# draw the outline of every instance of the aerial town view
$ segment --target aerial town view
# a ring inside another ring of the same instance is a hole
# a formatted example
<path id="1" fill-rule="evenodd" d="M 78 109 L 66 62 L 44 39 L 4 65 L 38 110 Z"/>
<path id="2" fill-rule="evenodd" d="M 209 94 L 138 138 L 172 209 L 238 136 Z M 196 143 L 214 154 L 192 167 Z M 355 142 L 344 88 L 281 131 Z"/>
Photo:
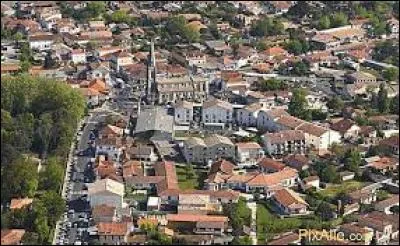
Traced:
<path id="1" fill-rule="evenodd" d="M 1 245 L 399 245 L 399 1 L 1 1 Z"/>

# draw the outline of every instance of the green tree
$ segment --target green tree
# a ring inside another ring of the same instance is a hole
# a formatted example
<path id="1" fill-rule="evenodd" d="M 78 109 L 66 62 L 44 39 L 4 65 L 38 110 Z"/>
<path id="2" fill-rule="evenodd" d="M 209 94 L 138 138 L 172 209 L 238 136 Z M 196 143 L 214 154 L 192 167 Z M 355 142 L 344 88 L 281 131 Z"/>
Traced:
<path id="1" fill-rule="evenodd" d="M 111 21 L 117 23 L 127 23 L 129 20 L 129 16 L 126 11 L 120 10 L 115 10 L 111 15 Z"/>
<path id="2" fill-rule="evenodd" d="M 6 168 L 8 169 L 2 170 L 3 175 L 2 178 L 2 194 L 1 198 L 5 201 L 13 197 L 33 197 L 35 192 L 38 185 L 38 181 L 37 166 L 30 159 L 26 159 L 21 157 L 13 163 Z"/>
<path id="3" fill-rule="evenodd" d="M 380 201 L 384 200 L 389 198 L 390 196 L 388 192 L 384 190 L 378 190 L 377 195 L 377 200 Z"/>
<path id="4" fill-rule="evenodd" d="M 48 222 L 50 226 L 55 226 L 56 222 L 60 217 L 63 213 L 65 206 L 65 202 L 56 191 L 46 191 L 42 196 L 40 200 L 46 210 L 46 213 L 48 218 Z"/>
<path id="5" fill-rule="evenodd" d="M 259 83 L 259 89 L 262 91 L 268 91 L 281 90 L 285 88 L 286 86 L 281 80 L 273 79 L 269 79 L 267 80 L 261 80 Z"/>
<path id="6" fill-rule="evenodd" d="M 23 245 L 41 245 L 39 241 L 39 237 L 38 233 L 27 231 L 22 238 L 21 243 L 22 241 Z"/>
<path id="7" fill-rule="evenodd" d="M 251 27 L 250 34 L 254 36 L 262 37 L 275 35 L 279 35 L 284 33 L 284 27 L 282 23 L 279 19 L 273 19 L 266 17 L 265 17 L 254 22 Z"/>
<path id="8" fill-rule="evenodd" d="M 350 171 L 357 172 L 361 163 L 362 159 L 360 154 L 359 151 L 352 149 L 346 154 L 345 161 L 345 168 Z"/>
<path id="9" fill-rule="evenodd" d="M 182 29 L 181 33 L 184 38 L 190 43 L 198 42 L 200 38 L 200 32 L 193 28 L 194 27 L 188 26 L 186 26 Z"/>
<path id="10" fill-rule="evenodd" d="M 330 28 L 331 24 L 331 22 L 328 16 L 322 16 L 318 22 L 318 29 L 320 29 L 321 30 Z"/>
<path id="11" fill-rule="evenodd" d="M 319 109 L 314 109 L 309 111 L 311 111 L 311 114 L 312 120 L 322 121 L 327 119 L 328 114 Z"/>
<path id="12" fill-rule="evenodd" d="M 344 102 L 343 101 L 340 97 L 335 95 L 336 96 L 331 97 L 327 103 L 327 107 L 332 110 L 337 111 L 338 111 L 342 110 L 344 106 Z"/>
<path id="13" fill-rule="evenodd" d="M 292 73 L 295 75 L 302 76 L 307 75 L 307 74 L 309 70 L 309 66 L 306 62 L 300 61 L 293 63 L 293 68 Z"/>
<path id="14" fill-rule="evenodd" d="M 190 179 L 197 178 L 196 176 L 197 176 L 195 171 L 194 170 L 193 165 L 190 163 L 188 163 L 185 167 L 187 177 Z"/>
<path id="15" fill-rule="evenodd" d="M 343 26 L 348 24 L 348 18 L 346 14 L 342 12 L 337 12 L 339 13 L 334 13 L 331 17 L 331 27 L 338 27 Z"/>
<path id="16" fill-rule="evenodd" d="M 390 102 L 388 97 L 388 93 L 386 87 L 384 83 L 381 83 L 379 87 L 378 98 L 377 97 L 378 103 L 378 108 L 379 112 L 384 113 L 385 113 L 389 110 Z"/>
<path id="17" fill-rule="evenodd" d="M 391 113 L 395 114 L 399 114 L 399 94 L 396 95 L 396 96 L 392 98 L 390 105 L 390 109 Z"/>
<path id="18" fill-rule="evenodd" d="M 298 40 L 291 40 L 285 44 L 285 48 L 291 53 L 295 55 L 299 55 L 303 53 L 303 47 L 302 43 Z"/>
<path id="19" fill-rule="evenodd" d="M 48 159 L 46 164 L 45 169 L 40 175 L 40 179 L 39 186 L 42 190 L 52 190 L 56 192 L 58 192 L 59 191 L 63 181 L 64 171 L 62 164 L 56 157 L 52 157 Z"/>
<path id="20" fill-rule="evenodd" d="M 251 212 L 250 208 L 247 207 L 246 202 L 243 198 L 239 198 L 239 199 L 238 203 L 234 204 L 226 204 L 223 206 L 224 214 L 227 214 L 231 221 L 232 226 L 234 230 L 233 234 L 236 235 L 240 235 L 244 225 L 245 225 L 249 226 L 251 221 Z"/>
<path id="21" fill-rule="evenodd" d="M 334 210 L 329 203 L 322 201 L 318 207 L 317 206 L 316 214 L 322 218 L 322 219 L 326 221 L 332 219 L 335 211 Z"/>
<path id="22" fill-rule="evenodd" d="M 236 236 L 232 242 L 233 245 L 252 245 L 252 239 L 248 236 Z"/>
<path id="23" fill-rule="evenodd" d="M 102 14 L 106 12 L 106 5 L 104 1 L 94 1 L 92 2 L 88 2 L 85 10 L 88 14 L 90 18 L 95 18 Z"/>
<path id="24" fill-rule="evenodd" d="M 383 72 L 383 76 L 386 80 L 391 81 L 398 81 L 399 75 L 399 69 L 394 67 L 393 68 L 389 68 L 384 70 Z"/>
<path id="25" fill-rule="evenodd" d="M 308 107 L 308 103 L 306 99 L 306 91 L 302 89 L 294 89 L 293 92 L 291 99 L 288 106 L 288 110 L 289 114 L 294 115 L 292 116 L 298 117 L 305 120 L 311 120 L 311 118 L 310 111 L 306 108 Z"/>

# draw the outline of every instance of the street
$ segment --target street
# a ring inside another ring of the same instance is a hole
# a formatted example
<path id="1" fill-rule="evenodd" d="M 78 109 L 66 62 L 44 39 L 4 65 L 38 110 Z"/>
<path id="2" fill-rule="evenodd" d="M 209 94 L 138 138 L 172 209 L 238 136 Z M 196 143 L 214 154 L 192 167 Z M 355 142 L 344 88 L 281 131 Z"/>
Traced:
<path id="1" fill-rule="evenodd" d="M 64 216 L 61 223 L 59 225 L 59 230 L 56 230 L 57 235 L 56 236 L 55 244 L 62 245 L 66 244 L 87 245 L 89 240 L 88 228 L 93 225 L 91 220 L 90 207 L 87 198 L 87 191 L 85 183 L 90 183 L 94 182 L 95 175 L 94 177 L 93 167 L 89 160 L 95 155 L 95 149 L 89 145 L 91 132 L 95 129 L 96 124 L 104 121 L 106 114 L 101 108 L 99 110 L 93 111 L 93 115 L 87 118 L 83 129 L 79 130 L 77 136 L 77 144 L 73 150 L 73 156 L 72 161 L 67 164 L 71 167 L 67 169 L 67 177 L 64 184 L 66 193 L 66 206 Z M 83 151 L 83 155 L 77 155 L 79 151 Z"/>

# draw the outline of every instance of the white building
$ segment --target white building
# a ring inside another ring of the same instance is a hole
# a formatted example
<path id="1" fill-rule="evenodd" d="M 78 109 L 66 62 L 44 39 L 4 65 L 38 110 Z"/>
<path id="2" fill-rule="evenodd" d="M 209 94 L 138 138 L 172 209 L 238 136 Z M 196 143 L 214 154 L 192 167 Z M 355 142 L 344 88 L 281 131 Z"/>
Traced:
<path id="1" fill-rule="evenodd" d="M 281 109 L 272 109 L 268 110 L 262 110 L 258 113 L 257 122 L 257 129 L 263 131 L 276 131 L 277 129 L 277 125 L 275 122 L 277 119 L 283 116 L 289 116 L 289 115 L 285 110 Z"/>
<path id="2" fill-rule="evenodd" d="M 231 104 L 229 102 L 220 100 L 218 99 L 213 99 L 215 100 L 210 100 L 203 103 L 202 120 L 205 123 L 232 123 L 233 119 L 232 117 L 233 113 L 233 108 Z"/>
<path id="3" fill-rule="evenodd" d="M 179 101 L 175 106 L 174 118 L 177 125 L 190 125 L 190 124 L 193 120 L 193 104 L 192 102 L 184 101 Z"/>
<path id="4" fill-rule="evenodd" d="M 88 196 L 91 208 L 92 207 L 105 204 L 105 205 L 112 206 L 118 208 L 122 208 L 123 206 L 124 188 L 123 184 L 111 179 L 105 178 L 107 179 L 98 180 L 95 182 L 88 185 Z"/>
<path id="5" fill-rule="evenodd" d="M 31 50 L 32 49 L 41 51 L 50 50 L 53 43 L 54 43 L 55 37 L 54 35 L 50 34 L 42 34 L 38 35 L 30 36 L 28 39 Z"/>
<path id="6" fill-rule="evenodd" d="M 243 143 L 236 143 L 235 148 L 236 146 L 236 159 L 239 164 L 246 165 L 255 165 L 259 159 L 263 157 L 264 156 L 264 152 L 262 148 L 258 143 L 254 142 L 245 142 Z"/>
<path id="7" fill-rule="evenodd" d="M 74 64 L 85 63 L 86 63 L 87 59 L 86 61 L 86 52 L 83 50 L 79 49 L 77 50 L 72 50 L 71 53 L 71 60 Z"/>
<path id="8" fill-rule="evenodd" d="M 272 155 L 300 154 L 304 154 L 306 150 L 305 135 L 302 131 L 296 130 L 285 130 L 275 133 L 267 133 L 262 136 L 263 141 L 266 152 Z"/>
<path id="9" fill-rule="evenodd" d="M 247 105 L 246 107 L 242 108 L 237 111 L 237 123 L 239 126 L 248 127 L 256 127 L 257 125 L 257 121 L 258 115 L 260 111 L 264 107 L 259 103 L 255 103 L 253 104 Z"/>
<path id="10" fill-rule="evenodd" d="M 341 136 L 339 132 L 326 128 L 310 123 L 306 122 L 294 129 L 299 130 L 301 130 L 305 135 L 305 140 L 307 147 L 312 148 L 314 148 L 318 150 L 328 150 L 329 146 L 333 144 L 334 143 L 341 143 Z"/>
<path id="11" fill-rule="evenodd" d="M 221 158 L 234 158 L 235 154 L 235 146 L 229 138 L 215 134 L 213 134 L 203 139 L 195 137 L 189 139 L 184 142 L 182 151 L 185 158 L 187 162 L 200 163 L 206 164 L 217 160 Z"/>

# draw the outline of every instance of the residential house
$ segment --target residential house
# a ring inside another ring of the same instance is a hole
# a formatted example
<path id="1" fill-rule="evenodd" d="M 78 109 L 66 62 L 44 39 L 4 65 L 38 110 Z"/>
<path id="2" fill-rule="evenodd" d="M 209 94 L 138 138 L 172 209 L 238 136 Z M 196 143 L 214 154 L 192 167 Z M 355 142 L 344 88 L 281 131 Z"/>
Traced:
<path id="1" fill-rule="evenodd" d="M 225 42 L 226 41 L 220 40 L 214 40 L 210 41 L 206 41 L 205 44 L 207 48 L 215 54 L 220 56 L 225 54 L 229 53 L 231 49 Z"/>
<path id="2" fill-rule="evenodd" d="M 192 195 L 206 195 L 210 197 L 210 203 L 215 204 L 226 204 L 237 203 L 240 196 L 240 192 L 234 191 L 229 189 L 217 190 L 186 190 L 172 189 L 168 189 L 158 194 L 161 199 L 163 204 L 178 205 L 179 201 L 179 195 L 183 194 Z"/>
<path id="3" fill-rule="evenodd" d="M 272 200 L 279 209 L 281 213 L 286 214 L 292 215 L 295 214 L 307 214 L 307 212 L 308 204 L 296 193 L 290 189 L 286 188 L 282 188 L 284 189 L 277 190 L 272 197 Z"/>
<path id="4" fill-rule="evenodd" d="M 157 100 L 159 104 L 171 102 L 176 102 L 182 100 L 193 100 L 199 102 L 207 98 L 208 92 L 208 78 L 201 76 L 181 76 L 177 77 L 166 77 L 157 79 L 157 86 L 158 96 Z"/>
<path id="5" fill-rule="evenodd" d="M 116 222 L 117 219 L 116 208 L 117 207 L 109 206 L 106 204 L 101 204 L 103 205 L 93 206 L 92 209 L 92 216 L 95 223 L 106 222 Z"/>
<path id="6" fill-rule="evenodd" d="M 232 106 L 229 102 L 220 100 L 218 99 L 213 99 L 215 100 L 210 100 L 203 103 L 202 117 L 202 121 L 205 123 L 223 123 L 227 124 L 233 122 L 233 110 Z"/>
<path id="7" fill-rule="evenodd" d="M 363 239 L 353 241 L 357 241 L 353 243 L 363 243 L 363 245 L 370 245 L 374 235 L 374 233 L 372 229 L 367 227 L 363 227 L 354 222 L 352 223 L 343 224 L 339 227 L 338 231 L 344 233 L 344 237 L 349 239 L 350 235 L 361 235 Z"/>
<path id="8" fill-rule="evenodd" d="M 21 245 L 22 243 L 21 244 L 22 239 L 26 232 L 24 229 L 2 229 L 1 232 L 1 245 Z"/>
<path id="9" fill-rule="evenodd" d="M 320 187 L 320 178 L 317 176 L 309 176 L 301 180 L 300 184 L 301 188 L 305 191 L 306 190 L 314 187 L 318 190 Z"/>
<path id="10" fill-rule="evenodd" d="M 293 154 L 295 155 L 289 155 L 284 157 L 283 159 L 283 163 L 284 163 L 288 166 L 293 168 L 299 171 L 306 170 L 308 169 L 310 165 L 310 161 L 306 156 L 298 154 Z"/>
<path id="11" fill-rule="evenodd" d="M 196 214 L 205 215 L 211 213 L 222 212 L 222 207 L 220 203 L 212 203 L 211 200 L 210 195 L 192 194 L 179 194 L 178 206 L 177 211 L 178 209 L 178 214 Z"/>
<path id="12" fill-rule="evenodd" d="M 267 245 L 299 245 L 301 240 L 299 234 L 292 232 L 288 232 L 284 233 L 274 237 L 272 240 L 267 242 Z"/>
<path id="13" fill-rule="evenodd" d="M 110 222 L 112 223 L 105 222 L 101 222 L 97 224 L 98 235 L 100 243 L 100 244 L 107 245 L 119 245 L 124 244 L 127 242 L 127 238 L 130 232 L 130 227 L 133 223 L 125 222 Z"/>
<path id="14" fill-rule="evenodd" d="M 288 56 L 288 52 L 284 49 L 278 46 L 274 46 L 274 47 L 269 48 L 264 51 L 263 54 L 265 55 L 268 60 L 272 60 L 277 57 L 284 57 Z"/>
<path id="15" fill-rule="evenodd" d="M 340 133 L 343 139 L 357 139 L 359 135 L 360 129 L 360 127 L 353 121 L 349 119 L 343 119 L 336 122 L 331 125 L 331 129 L 336 131 Z"/>
<path id="16" fill-rule="evenodd" d="M 248 127 L 253 127 L 257 126 L 257 122 L 258 114 L 263 108 L 263 105 L 260 103 L 255 103 L 245 106 L 244 108 L 238 109 L 237 113 L 237 117 L 236 121 L 239 126 Z"/>
<path id="17" fill-rule="evenodd" d="M 180 101 L 175 105 L 174 109 L 174 115 L 175 123 L 179 125 L 190 125 L 193 121 L 194 120 L 193 115 L 193 104 L 194 103 L 183 100 L 184 101 Z"/>
<path id="18" fill-rule="evenodd" d="M 203 139 L 196 137 L 192 137 L 184 141 L 182 151 L 185 158 L 187 162 L 199 163 L 203 163 L 204 161 L 204 153 L 207 148 L 207 146 L 205 143 Z"/>
<path id="19" fill-rule="evenodd" d="M 322 127 L 312 123 L 304 122 L 304 123 L 294 129 L 302 131 L 305 135 L 305 138 L 306 146 L 311 149 L 315 149 L 319 151 L 327 151 L 330 146 L 334 143 L 340 143 L 341 141 L 341 136 L 339 132 L 328 128 Z"/>
<path id="20" fill-rule="evenodd" d="M 399 32 L 399 21 L 397 20 L 398 19 L 392 18 L 387 21 L 387 26 L 391 34 L 398 34 Z"/>
<path id="21" fill-rule="evenodd" d="M 71 60 L 74 64 L 85 63 L 86 63 L 86 54 L 85 50 L 79 49 L 75 49 L 77 50 L 72 50 L 70 53 Z"/>
<path id="22" fill-rule="evenodd" d="M 188 231 L 197 234 L 222 235 L 227 231 L 228 227 L 228 218 L 224 216 L 199 215 L 190 214 L 167 214 L 167 220 L 168 222 L 167 227 L 175 230 L 184 231 Z"/>
<path id="23" fill-rule="evenodd" d="M 272 173 L 282 171 L 286 166 L 282 163 L 274 160 L 270 158 L 264 157 L 260 160 L 259 160 L 257 164 L 260 171 L 264 173 Z"/>
<path id="24" fill-rule="evenodd" d="M 96 139 L 96 155 L 105 155 L 110 159 L 118 163 L 123 152 L 124 146 L 122 139 L 123 129 L 120 128 L 115 126 L 108 125 L 99 133 L 99 137 L 100 138 Z"/>
<path id="25" fill-rule="evenodd" d="M 127 155 L 128 153 L 130 159 L 133 160 L 137 160 L 154 162 L 158 160 L 159 158 L 155 150 L 154 146 L 150 145 L 137 144 L 136 146 L 133 146 L 127 149 Z"/>
<path id="26" fill-rule="evenodd" d="M 29 45 L 32 50 L 36 50 L 43 51 L 50 50 L 53 43 L 55 42 L 56 36 L 52 34 L 40 34 L 36 35 L 30 35 L 28 38 Z"/>
<path id="27" fill-rule="evenodd" d="M 241 142 L 235 144 L 236 152 L 236 161 L 241 165 L 252 165 L 256 164 L 257 161 L 264 156 L 264 152 L 262 148 L 258 143 L 254 142 Z"/>
<path id="28" fill-rule="evenodd" d="M 340 27 L 328 29 L 317 32 L 320 34 L 327 34 L 331 35 L 342 44 L 353 42 L 363 41 L 365 36 L 366 32 L 364 29 L 351 26 L 352 25 L 348 25 Z"/>
<path id="29" fill-rule="evenodd" d="M 388 150 L 393 154 L 398 156 L 399 154 L 399 135 L 395 135 L 384 139 L 379 142 L 379 146 L 380 146 Z"/>
<path id="30" fill-rule="evenodd" d="M 289 116 L 289 114 L 283 109 L 270 109 L 266 110 L 263 110 L 259 112 L 257 120 L 257 129 L 261 130 L 262 131 L 268 131 L 272 132 L 278 130 L 278 127 L 276 123 L 275 124 L 276 120 L 283 116 Z"/>
<path id="31" fill-rule="evenodd" d="M 25 197 L 27 198 L 23 198 L 17 199 L 15 198 L 11 199 L 10 206 L 10 210 L 21 209 L 31 205 L 33 201 L 33 199 L 29 198 Z"/>
<path id="32" fill-rule="evenodd" d="M 119 208 L 123 207 L 124 188 L 123 184 L 108 178 L 99 180 L 98 180 L 93 183 L 88 185 L 88 194 L 89 200 L 91 207 L 96 207 L 94 206 L 105 204 Z"/>
<path id="33" fill-rule="evenodd" d="M 339 173 L 339 174 L 341 181 L 346 181 L 354 179 L 355 175 L 355 173 L 354 172 L 344 171 L 342 172 Z"/>
<path id="34" fill-rule="evenodd" d="M 266 2 L 269 13 L 276 14 L 282 14 L 287 12 L 292 5 L 292 2 L 290 1 L 269 1 L 267 2 Z"/>
<path id="35" fill-rule="evenodd" d="M 265 133 L 262 137 L 264 147 L 267 153 L 274 155 L 297 154 L 304 154 L 306 150 L 305 134 L 301 131 L 297 130 L 285 130 L 275 133 Z"/>
<path id="36" fill-rule="evenodd" d="M 161 207 L 161 198 L 159 197 L 149 197 L 147 203 L 147 211 L 159 211 Z M 139 222 L 138 223 L 139 225 Z"/>
<path id="37" fill-rule="evenodd" d="M 358 84 L 376 84 L 377 81 L 375 76 L 369 73 L 363 72 L 356 72 L 346 75 L 346 79 L 349 83 Z"/>
<path id="38" fill-rule="evenodd" d="M 281 189 L 283 187 L 291 187 L 297 184 L 298 175 L 297 171 L 291 168 L 286 168 L 281 171 L 269 174 L 265 174 L 263 173 L 257 174 L 249 179 L 245 181 L 245 187 L 246 193 L 253 192 L 259 192 L 266 195 L 267 198 L 271 197 L 277 189 Z M 230 181 L 228 178 L 228 182 Z"/>
<path id="39" fill-rule="evenodd" d="M 367 227 L 373 229 L 375 238 L 378 245 L 387 245 L 393 239 L 398 239 L 398 228 L 399 226 L 398 217 L 389 215 L 379 212 L 372 212 L 367 214 L 358 216 L 358 224 L 363 227 Z"/>
<path id="40" fill-rule="evenodd" d="M 378 139 L 377 136 L 377 131 L 374 127 L 370 126 L 360 126 L 359 137 L 361 138 L 362 142 L 362 144 L 367 145 L 374 145 L 376 144 Z"/>
<path id="41" fill-rule="evenodd" d="M 374 160 L 366 164 L 365 166 L 369 168 L 377 171 L 383 174 L 387 174 L 388 172 L 392 172 L 396 170 L 398 168 L 399 162 L 396 158 L 384 157 L 380 157 L 375 160 Z"/>
<path id="42" fill-rule="evenodd" d="M 192 67 L 196 65 L 205 64 L 207 61 L 207 56 L 203 52 L 197 51 L 186 51 L 188 52 L 182 51 L 173 51 L 171 54 L 171 56 L 181 64 L 185 66 L 187 65 L 191 67 Z"/>
<path id="43" fill-rule="evenodd" d="M 144 172 L 141 162 L 139 161 L 130 160 L 130 161 L 125 162 L 123 165 L 122 174 L 123 172 L 123 178 L 126 179 L 127 177 L 138 176 L 143 176 Z"/>
<path id="44" fill-rule="evenodd" d="M 123 51 L 122 51 L 114 54 L 111 58 L 110 67 L 116 71 L 119 72 L 121 67 L 133 64 L 133 55 L 130 54 L 130 53 Z"/>
<path id="45" fill-rule="evenodd" d="M 380 201 L 375 204 L 374 205 L 375 210 L 382 212 L 383 212 L 386 214 L 392 214 L 392 211 L 391 213 L 390 209 L 395 206 L 399 206 L 399 195 L 392 195 L 392 196 L 384 200 Z"/>
<path id="46" fill-rule="evenodd" d="M 338 47 L 340 44 L 340 40 L 336 39 L 332 34 L 326 33 L 318 33 L 312 37 L 310 42 L 313 47 L 317 50 L 329 50 Z"/>
<path id="47" fill-rule="evenodd" d="M 350 204 L 358 203 L 361 204 L 370 204 L 376 201 L 376 191 L 375 189 L 363 188 L 364 189 L 354 191 L 349 193 L 350 200 Z"/>

